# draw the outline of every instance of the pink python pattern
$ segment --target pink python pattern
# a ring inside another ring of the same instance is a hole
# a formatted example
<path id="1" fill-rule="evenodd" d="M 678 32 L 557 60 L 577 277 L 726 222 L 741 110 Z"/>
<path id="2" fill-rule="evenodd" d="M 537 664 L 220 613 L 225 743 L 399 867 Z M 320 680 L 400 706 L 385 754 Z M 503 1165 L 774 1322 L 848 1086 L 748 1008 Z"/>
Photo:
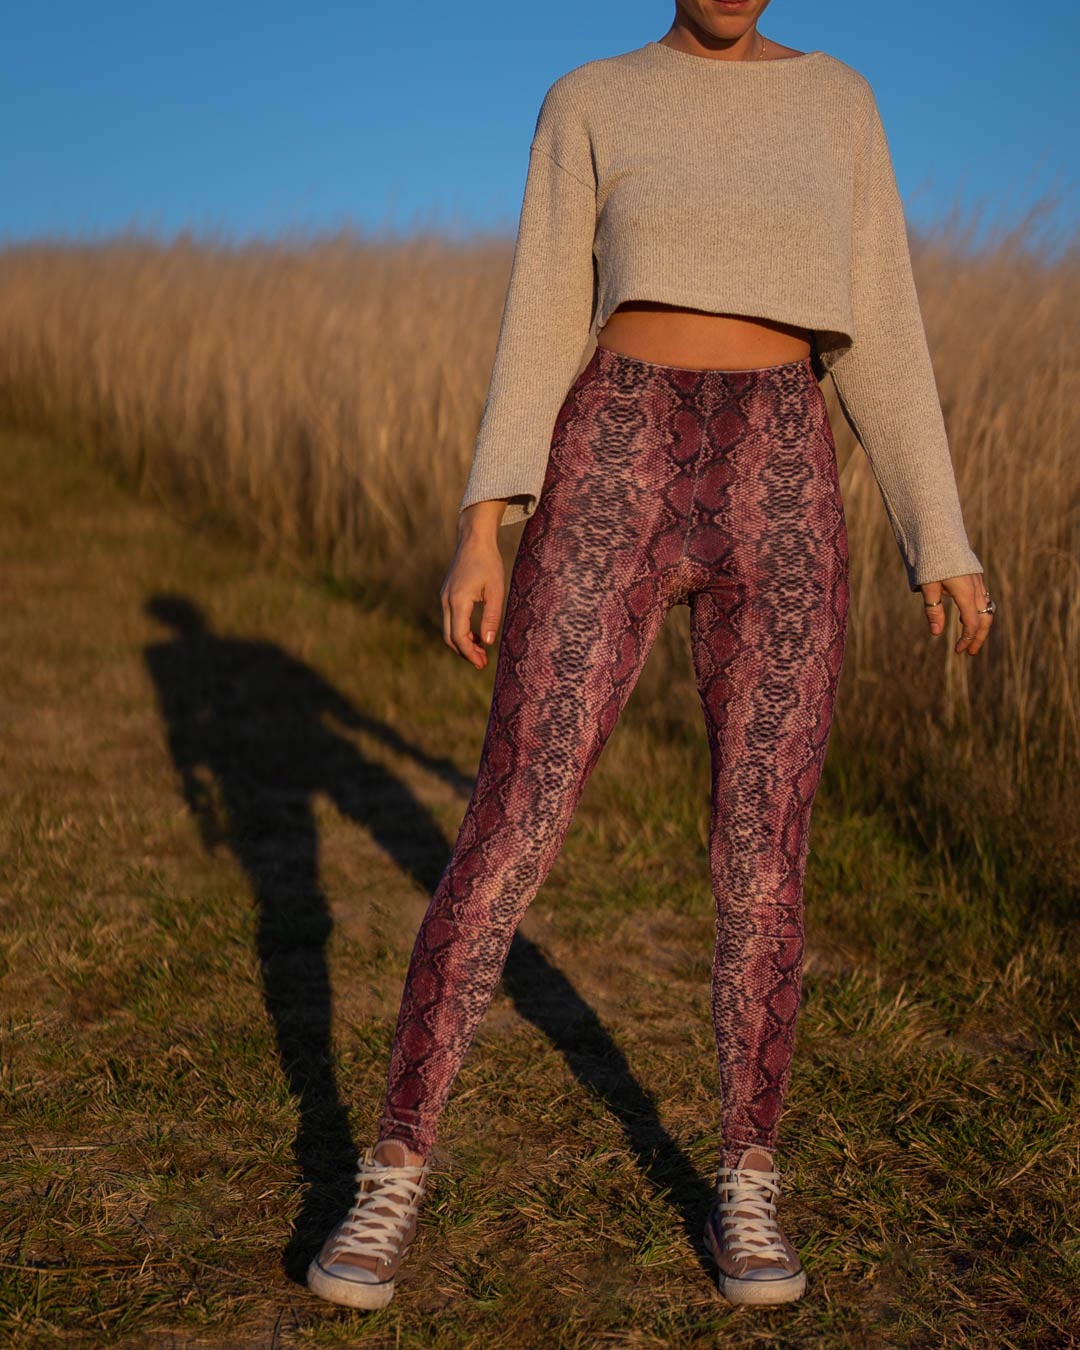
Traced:
<path id="1" fill-rule="evenodd" d="M 734 1165 L 747 1144 L 773 1149 L 791 1062 L 802 989 L 803 889 L 811 811 L 826 752 L 846 638 L 849 595 L 848 539 L 828 411 L 809 358 L 755 370 L 693 369 L 651 363 L 599 346 L 571 386 L 556 419 L 542 494 L 523 531 L 510 577 L 491 706 L 476 781 L 450 858 L 419 929 L 406 977 L 378 1133 L 427 1154 L 456 1075 L 500 978 L 514 932 L 558 855 L 581 796 L 671 605 L 689 605 L 694 668 L 711 749 L 710 867 L 717 911 L 711 993 L 723 1132 L 721 1165 Z"/>

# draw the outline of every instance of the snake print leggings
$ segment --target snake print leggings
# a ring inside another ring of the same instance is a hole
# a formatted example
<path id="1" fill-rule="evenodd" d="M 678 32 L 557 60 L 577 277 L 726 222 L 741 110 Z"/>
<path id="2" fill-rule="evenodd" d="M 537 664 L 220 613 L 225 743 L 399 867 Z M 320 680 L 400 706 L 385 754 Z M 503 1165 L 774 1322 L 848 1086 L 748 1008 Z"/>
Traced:
<path id="1" fill-rule="evenodd" d="M 722 1165 L 733 1165 L 748 1144 L 774 1149 L 802 992 L 803 885 L 811 810 L 826 751 L 846 637 L 849 593 L 848 541 L 831 427 L 810 358 L 750 370 L 698 369 L 655 364 L 599 345 L 566 394 L 554 425 L 546 476 L 536 509 L 525 523 L 510 578 L 491 706 L 477 778 L 450 858 L 420 927 L 408 969 L 377 1132 L 427 1154 L 462 1061 L 498 983 L 515 930 L 559 853 L 582 793 L 671 605 L 688 604 L 694 668 L 709 741 L 712 780 L 710 866 L 717 911 L 710 1000 L 719 1068 Z"/>

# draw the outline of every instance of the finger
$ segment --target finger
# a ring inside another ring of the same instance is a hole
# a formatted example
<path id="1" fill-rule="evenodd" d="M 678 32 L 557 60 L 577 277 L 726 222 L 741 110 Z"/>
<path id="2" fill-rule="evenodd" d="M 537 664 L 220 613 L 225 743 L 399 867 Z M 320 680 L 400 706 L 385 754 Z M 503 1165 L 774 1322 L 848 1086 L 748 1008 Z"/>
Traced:
<path id="1" fill-rule="evenodd" d="M 961 635 L 954 649 L 958 653 L 966 651 L 978 632 L 980 616 L 977 612 L 975 587 L 973 579 L 969 577 L 958 583 L 953 595 L 958 607 L 962 626 Z"/>
<path id="2" fill-rule="evenodd" d="M 986 612 L 980 612 L 988 602 L 988 598 L 982 576 L 978 575 L 976 579 L 976 588 L 982 602 L 977 608 L 978 629 L 976 633 L 968 647 L 968 654 L 973 655 L 977 653 L 985 642 L 993 623 L 993 614 Z"/>
<path id="3" fill-rule="evenodd" d="M 468 592 L 451 593 L 450 599 L 452 644 L 462 657 L 478 668 L 483 665 L 486 654 L 479 645 L 471 628 L 471 617 L 473 608 L 479 598 Z"/>
<path id="4" fill-rule="evenodd" d="M 481 620 L 480 632 L 485 643 L 492 644 L 495 639 L 502 610 L 503 596 L 501 588 L 490 587 L 490 593 L 485 595 Z"/>
<path id="5" fill-rule="evenodd" d="M 440 599 L 442 610 L 442 622 L 443 636 L 445 644 L 452 648 L 454 647 L 451 630 L 452 618 L 448 591 L 445 585 L 440 589 Z"/>
<path id="6" fill-rule="evenodd" d="M 980 622 L 978 630 L 970 642 L 967 649 L 969 655 L 975 656 L 985 642 L 992 624 L 992 616 L 984 614 L 979 615 Z"/>
<path id="7" fill-rule="evenodd" d="M 924 612 L 931 634 L 938 637 L 944 630 L 945 622 L 945 609 L 942 584 L 938 581 L 924 583 L 921 588 L 923 595 Z"/>

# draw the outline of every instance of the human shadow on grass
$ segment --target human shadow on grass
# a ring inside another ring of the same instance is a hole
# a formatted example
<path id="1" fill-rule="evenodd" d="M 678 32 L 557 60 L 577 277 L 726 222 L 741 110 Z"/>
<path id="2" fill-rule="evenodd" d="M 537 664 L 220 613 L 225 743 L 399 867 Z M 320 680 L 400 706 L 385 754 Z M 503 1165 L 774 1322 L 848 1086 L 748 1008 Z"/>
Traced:
<path id="1" fill-rule="evenodd" d="M 168 640 L 148 645 L 143 654 L 158 696 L 173 761 L 206 849 L 227 845 L 249 878 L 256 904 L 258 948 L 265 1004 L 275 1032 L 279 1058 L 300 1117 L 293 1151 L 304 1185 L 304 1199 L 283 1257 L 287 1274 L 300 1281 L 326 1233 L 352 1202 L 356 1153 L 331 1054 L 332 998 L 326 953 L 332 922 L 318 871 L 318 836 L 312 808 L 316 794 L 325 793 L 345 817 L 364 827 L 404 872 L 432 894 L 447 862 L 447 839 L 422 803 L 398 777 L 362 753 L 337 727 L 361 732 L 430 771 L 467 799 L 474 782 L 446 759 L 431 757 L 384 723 L 362 712 L 319 673 L 274 642 L 216 634 L 197 605 L 183 595 L 155 594 L 146 601 L 146 613 L 172 631 Z M 646 1179 L 678 1210 L 693 1248 L 707 1270 L 699 1238 L 711 1196 L 687 1155 L 663 1127 L 651 1096 L 637 1083 L 624 1056 L 574 985 L 523 932 L 516 932 L 504 969 L 503 986 L 518 1012 L 548 1037 L 582 1085 L 601 1100 L 618 1121 Z"/>

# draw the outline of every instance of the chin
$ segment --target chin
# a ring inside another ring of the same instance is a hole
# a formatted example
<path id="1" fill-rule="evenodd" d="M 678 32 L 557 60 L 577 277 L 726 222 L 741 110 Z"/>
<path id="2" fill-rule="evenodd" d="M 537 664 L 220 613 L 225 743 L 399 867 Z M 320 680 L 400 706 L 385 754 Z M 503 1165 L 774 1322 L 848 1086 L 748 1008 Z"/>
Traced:
<path id="1" fill-rule="evenodd" d="M 757 15 L 757 6 L 750 4 L 740 10 L 726 12 L 713 4 L 711 0 L 701 0 L 697 10 L 698 21 L 703 30 L 715 37 L 727 40 L 737 39 L 742 36 L 753 23 Z"/>

